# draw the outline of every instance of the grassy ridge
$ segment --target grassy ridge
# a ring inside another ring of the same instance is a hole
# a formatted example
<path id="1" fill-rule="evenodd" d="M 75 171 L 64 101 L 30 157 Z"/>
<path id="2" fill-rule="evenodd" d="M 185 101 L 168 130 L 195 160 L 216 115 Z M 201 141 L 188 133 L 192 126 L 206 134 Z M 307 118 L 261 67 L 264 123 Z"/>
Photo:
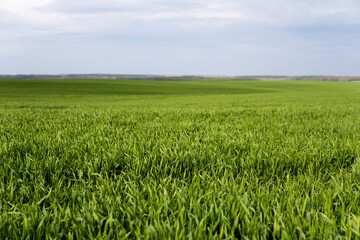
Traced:
<path id="1" fill-rule="evenodd" d="M 247 82 L 250 86 L 247 86 L 243 84 L 240 85 L 235 82 L 227 82 L 227 83 L 220 81 L 204 82 L 196 81 L 168 81 L 122 80 L 73 80 L 1 80 L 1 92 L 10 92 L 18 94 L 26 94 L 30 93 L 38 95 L 50 95 L 54 94 L 65 95 L 79 94 L 84 95 L 167 95 L 174 94 L 178 95 L 189 94 L 220 94 L 243 93 L 250 93 L 265 92 L 270 91 L 261 87 L 261 85 Z"/>
<path id="2" fill-rule="evenodd" d="M 333 238 L 338 237 L 355 238 L 360 236 L 359 186 L 360 174 L 360 131 L 359 96 L 360 86 L 356 83 L 272 82 L 164 82 L 101 80 L 0 80 L 0 171 L 0 238 L 93 238 L 197 238 Z"/>

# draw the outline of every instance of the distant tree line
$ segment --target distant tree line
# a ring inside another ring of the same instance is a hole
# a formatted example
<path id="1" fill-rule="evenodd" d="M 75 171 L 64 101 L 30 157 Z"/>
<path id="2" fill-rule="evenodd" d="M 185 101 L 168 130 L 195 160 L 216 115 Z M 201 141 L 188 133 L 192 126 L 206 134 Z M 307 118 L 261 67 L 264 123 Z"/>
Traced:
<path id="1" fill-rule="evenodd" d="M 49 75 L 40 75 L 36 74 L 34 75 L 0 75 L 0 78 L 5 79 L 123 79 L 146 80 L 169 81 L 231 81 L 254 80 L 291 80 L 314 81 L 360 81 L 360 76 L 298 76 L 276 75 L 270 75 L 238 76 L 232 77 L 226 76 L 186 75 L 147 75 L 125 74 L 71 74 Z"/>

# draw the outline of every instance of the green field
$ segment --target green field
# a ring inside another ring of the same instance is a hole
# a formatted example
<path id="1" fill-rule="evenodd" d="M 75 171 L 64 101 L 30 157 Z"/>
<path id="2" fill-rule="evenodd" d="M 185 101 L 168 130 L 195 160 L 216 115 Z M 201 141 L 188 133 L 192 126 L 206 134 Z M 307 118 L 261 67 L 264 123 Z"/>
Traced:
<path id="1" fill-rule="evenodd" d="M 360 238 L 360 83 L 284 81 L 178 81 L 102 80 L 0 80 L 0 239 L 123 239 L 127 238 L 160 239 L 299 239 L 304 238 L 321 239 Z"/>

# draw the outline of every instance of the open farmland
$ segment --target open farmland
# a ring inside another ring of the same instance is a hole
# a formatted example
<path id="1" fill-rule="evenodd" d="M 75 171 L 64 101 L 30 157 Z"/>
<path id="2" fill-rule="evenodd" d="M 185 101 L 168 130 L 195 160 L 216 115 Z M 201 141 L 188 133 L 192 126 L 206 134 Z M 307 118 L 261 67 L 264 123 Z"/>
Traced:
<path id="1" fill-rule="evenodd" d="M 56 239 L 103 239 L 126 238 L 177 239 L 270 238 L 281 239 L 308 238 L 327 239 L 340 237 L 360 238 L 360 83 L 269 81 L 184 81 L 179 82 L 127 80 L 16 80 L 0 80 L 0 238 Z"/>

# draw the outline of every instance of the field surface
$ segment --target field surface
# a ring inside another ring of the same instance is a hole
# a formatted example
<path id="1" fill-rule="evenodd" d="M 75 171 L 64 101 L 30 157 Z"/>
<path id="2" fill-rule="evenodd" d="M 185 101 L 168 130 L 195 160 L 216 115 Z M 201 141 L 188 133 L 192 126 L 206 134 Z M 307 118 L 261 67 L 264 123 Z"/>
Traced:
<path id="1" fill-rule="evenodd" d="M 360 238 L 360 83 L 268 81 L 178 81 L 96 80 L 3 80 L 0 84 L 0 239 L 191 239 L 321 239 Z"/>

